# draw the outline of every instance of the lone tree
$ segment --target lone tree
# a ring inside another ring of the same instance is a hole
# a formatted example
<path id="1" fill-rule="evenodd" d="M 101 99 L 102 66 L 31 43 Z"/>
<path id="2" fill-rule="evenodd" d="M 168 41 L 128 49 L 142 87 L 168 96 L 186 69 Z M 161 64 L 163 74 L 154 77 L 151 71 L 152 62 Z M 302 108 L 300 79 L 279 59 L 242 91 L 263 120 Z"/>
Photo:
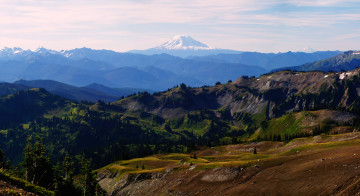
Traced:
<path id="1" fill-rule="evenodd" d="M 257 154 L 256 146 L 255 148 L 254 146 L 254 150 L 253 154 Z"/>

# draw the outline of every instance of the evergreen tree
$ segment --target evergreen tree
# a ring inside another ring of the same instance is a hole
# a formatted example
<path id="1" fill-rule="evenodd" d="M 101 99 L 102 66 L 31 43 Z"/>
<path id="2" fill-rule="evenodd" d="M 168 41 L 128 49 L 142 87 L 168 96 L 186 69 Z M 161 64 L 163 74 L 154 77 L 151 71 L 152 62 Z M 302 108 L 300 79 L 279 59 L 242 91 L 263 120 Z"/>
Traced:
<path id="1" fill-rule="evenodd" d="M 97 186 L 97 183 L 95 173 L 91 171 L 90 161 L 86 159 L 84 155 L 83 155 L 80 161 L 80 172 L 82 176 L 82 180 L 81 178 L 83 189 L 83 195 L 86 196 L 90 196 L 95 195 Z"/>
<path id="2" fill-rule="evenodd" d="M 255 146 L 254 149 L 253 154 L 257 154 L 257 151 Z"/>
<path id="3" fill-rule="evenodd" d="M 57 194 L 58 195 L 63 195 L 59 193 L 61 193 L 61 192 L 64 181 L 63 177 L 62 176 L 62 171 L 61 167 L 59 163 L 57 163 L 57 165 L 53 168 L 54 174 L 54 190 Z"/>
<path id="4" fill-rule="evenodd" d="M 59 163 L 54 167 L 55 179 L 55 189 L 56 195 L 62 196 L 81 195 L 82 195 L 82 192 L 76 187 L 75 186 L 73 182 L 74 181 L 73 176 L 73 163 L 71 160 L 71 158 L 67 152 L 61 166 Z"/>
<path id="5" fill-rule="evenodd" d="M 46 148 L 44 144 L 43 145 L 43 140 L 40 136 L 36 136 L 36 140 L 34 146 L 34 167 L 34 171 L 33 182 L 38 185 L 48 188 L 52 186 L 53 180 L 53 169 L 50 163 L 50 159 L 45 155 L 46 153 Z"/>
<path id="6" fill-rule="evenodd" d="M 28 137 L 27 139 L 27 143 L 24 149 L 24 161 L 22 162 L 22 166 L 25 170 L 25 179 L 30 182 L 32 182 L 33 177 L 34 173 L 34 156 L 33 149 L 31 141 L 31 137 Z"/>
<path id="7" fill-rule="evenodd" d="M 5 163 L 4 168 L 9 171 L 12 170 L 12 165 L 10 159 L 8 158 Z"/>
<path id="8" fill-rule="evenodd" d="M 4 154 L 2 150 L 0 148 L 0 168 L 4 168 L 5 166 L 4 158 Z"/>
<path id="9" fill-rule="evenodd" d="M 66 152 L 64 160 L 62 164 L 64 172 L 64 180 L 67 181 L 71 181 L 72 184 L 74 170 L 73 165 L 74 164 L 71 160 L 70 155 L 67 153 Z"/>
<path id="10" fill-rule="evenodd" d="M 37 185 L 42 186 L 46 188 L 50 188 L 53 186 L 54 178 L 53 173 L 53 169 L 50 163 L 50 159 L 46 157 L 46 148 L 41 137 L 36 135 L 36 140 L 33 146 L 31 142 L 31 137 L 28 137 L 26 146 L 24 150 L 24 161 L 22 164 L 25 170 L 25 178 L 30 182 Z"/>

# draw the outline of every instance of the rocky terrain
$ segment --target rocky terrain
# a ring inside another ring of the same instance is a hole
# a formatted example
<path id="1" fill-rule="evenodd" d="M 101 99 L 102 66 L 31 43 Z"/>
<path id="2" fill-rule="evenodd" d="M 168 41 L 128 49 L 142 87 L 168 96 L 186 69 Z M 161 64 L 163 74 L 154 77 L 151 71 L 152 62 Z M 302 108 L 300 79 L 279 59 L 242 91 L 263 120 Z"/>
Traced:
<path id="1" fill-rule="evenodd" d="M 292 111 L 312 110 L 323 109 L 341 109 L 356 113 L 356 109 L 359 104 L 360 86 L 359 73 L 360 69 L 355 70 L 347 72 L 329 73 L 315 71 L 311 72 L 307 72 L 283 71 L 261 76 L 258 78 L 241 77 L 235 81 L 213 87 L 189 88 L 184 85 L 163 93 L 155 93 L 154 95 L 146 94 L 114 102 L 113 105 L 123 108 L 130 112 L 137 111 L 146 111 L 160 116 L 164 118 L 179 118 L 192 111 L 207 109 L 213 110 L 224 109 L 228 109 L 232 116 L 237 113 L 243 112 L 253 114 L 259 114 L 266 112 L 267 119 L 277 117 Z"/>

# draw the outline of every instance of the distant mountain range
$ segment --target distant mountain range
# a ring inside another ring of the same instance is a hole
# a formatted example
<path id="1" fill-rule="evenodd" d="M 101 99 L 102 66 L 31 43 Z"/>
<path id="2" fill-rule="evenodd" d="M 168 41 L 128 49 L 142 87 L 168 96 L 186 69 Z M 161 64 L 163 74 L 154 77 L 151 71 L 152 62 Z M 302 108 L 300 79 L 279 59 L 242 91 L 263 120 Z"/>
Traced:
<path id="1" fill-rule="evenodd" d="M 34 51 L 17 48 L 5 48 L 0 51 L 0 80 L 6 82 L 13 82 L 19 80 L 52 80 L 79 87 L 86 86 L 95 83 L 112 88 L 127 88 L 146 89 L 154 91 L 162 91 L 182 83 L 195 87 L 206 85 L 212 85 L 218 82 L 224 83 L 230 80 L 234 80 L 240 76 L 258 76 L 278 68 L 302 65 L 335 56 L 342 52 L 336 51 L 329 51 L 309 53 L 299 52 L 275 53 L 237 52 L 237 54 L 225 54 L 229 52 L 216 49 L 193 39 L 187 36 L 177 36 L 172 40 L 158 47 L 153 48 L 153 50 L 174 51 L 190 52 L 192 54 L 186 58 L 164 54 L 159 54 L 149 55 L 130 53 L 122 53 L 109 50 L 95 50 L 87 48 L 79 48 L 71 50 L 62 51 L 58 51 L 41 48 Z M 201 56 L 200 52 L 209 52 L 213 55 Z"/>
<path id="2" fill-rule="evenodd" d="M 265 67 L 273 65 L 271 63 L 278 62 L 281 66 L 281 60 L 287 57 L 294 60 L 299 59 L 306 61 L 305 57 L 312 58 L 319 58 L 338 53 L 336 52 L 318 52 L 310 54 L 302 53 L 289 53 L 279 54 L 243 53 L 236 56 L 230 55 L 213 55 L 206 58 L 198 57 L 197 71 L 192 73 L 192 67 L 186 65 L 186 62 L 194 62 L 189 59 L 184 59 L 167 55 L 156 55 L 152 57 L 160 58 L 159 56 L 165 57 L 169 60 L 175 59 L 179 59 L 183 61 L 181 65 L 173 66 L 172 70 L 178 73 L 185 73 L 190 76 L 185 77 L 181 77 L 173 72 L 151 66 L 142 67 L 138 69 L 133 67 L 122 67 L 114 69 L 109 69 L 112 71 L 106 73 L 107 77 L 131 86 L 132 79 L 137 78 L 138 82 L 142 83 L 146 86 L 156 85 L 160 86 L 161 84 L 158 78 L 162 78 L 162 81 L 170 81 L 174 84 L 179 84 L 185 81 L 191 81 L 200 85 L 202 81 L 207 81 L 216 80 L 210 76 L 216 75 L 216 79 L 222 78 L 224 80 L 231 76 L 235 77 L 239 73 L 243 73 L 248 71 L 247 69 L 257 70 L 259 74 L 265 70 L 262 67 L 245 65 L 239 66 L 235 62 L 243 62 L 255 57 L 261 58 L 264 60 L 257 63 Z M 96 102 L 100 100 L 107 102 L 112 102 L 132 94 L 146 91 L 151 93 L 156 92 L 150 89 L 140 88 L 115 88 L 106 86 L 103 84 L 93 83 L 79 87 L 48 79 L 40 80 L 25 80 L 21 79 L 12 83 L 0 82 L 0 96 L 4 96 L 32 88 L 43 88 L 52 93 L 71 100 Z M 360 52 L 349 51 L 327 59 L 292 67 L 286 67 L 279 69 L 274 69 L 273 72 L 283 70 L 312 71 L 310 70 L 329 71 L 353 70 L 360 65 Z M 39 65 L 29 64 L 28 71 L 41 77 L 41 74 L 49 74 L 53 79 L 60 78 L 58 71 L 66 76 L 66 69 L 61 66 L 44 66 L 42 69 Z M 83 61 L 96 62 L 88 59 L 86 60 L 82 59 L 74 62 L 85 62 Z M 228 69 L 222 70 L 222 65 L 226 65 Z M 93 80 L 94 77 L 89 76 L 88 81 Z M 84 75 L 91 73 L 88 69 Z M 80 78 L 71 75 L 70 76 L 76 79 Z M 56 69 L 61 67 L 60 71 Z M 148 77 L 149 73 L 152 77 Z M 34 71 L 30 70 L 37 69 Z"/>
<path id="3" fill-rule="evenodd" d="M 53 94 L 58 95 L 65 98 L 76 101 L 83 101 L 96 102 L 100 100 L 107 102 L 112 102 L 117 100 L 121 98 L 135 93 L 147 91 L 151 93 L 151 91 L 145 89 L 127 88 L 113 88 L 107 87 L 103 85 L 94 83 L 90 85 L 82 87 L 78 87 L 74 86 L 51 80 L 19 80 L 12 83 L 0 83 L 0 96 L 6 96 L 20 91 L 27 90 L 34 88 L 43 88 Z"/>

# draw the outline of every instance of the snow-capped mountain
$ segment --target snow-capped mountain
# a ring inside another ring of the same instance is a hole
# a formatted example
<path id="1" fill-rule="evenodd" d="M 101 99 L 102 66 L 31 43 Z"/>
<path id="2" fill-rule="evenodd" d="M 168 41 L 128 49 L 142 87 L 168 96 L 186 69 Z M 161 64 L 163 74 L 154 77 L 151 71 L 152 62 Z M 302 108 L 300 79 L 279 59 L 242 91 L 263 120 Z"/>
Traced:
<path id="1" fill-rule="evenodd" d="M 50 58 L 50 56 L 59 55 L 61 54 L 57 51 L 48 49 L 41 47 L 40 47 L 35 50 L 26 49 L 26 50 L 23 49 L 18 47 L 8 48 L 10 47 L 6 47 L 0 50 L 0 60 L 5 61 L 11 60 L 14 61 L 34 60 L 38 59 L 40 57 L 44 57 L 46 56 Z"/>
<path id="2" fill-rule="evenodd" d="M 239 51 L 223 49 L 218 49 L 214 47 L 209 46 L 201 42 L 196 40 L 189 36 L 181 35 L 177 35 L 173 37 L 173 38 L 159 46 L 145 50 L 133 50 L 128 52 L 133 53 L 135 53 L 148 55 L 161 54 L 163 53 L 175 56 L 183 57 L 196 56 L 203 56 L 217 54 L 233 54 L 242 53 Z"/>
<path id="3" fill-rule="evenodd" d="M 152 49 L 163 50 L 209 50 L 214 49 L 214 48 L 207 45 L 198 41 L 193 39 L 192 37 L 183 35 L 179 35 L 175 36 L 170 40 L 163 44 L 157 47 L 156 47 Z"/>

